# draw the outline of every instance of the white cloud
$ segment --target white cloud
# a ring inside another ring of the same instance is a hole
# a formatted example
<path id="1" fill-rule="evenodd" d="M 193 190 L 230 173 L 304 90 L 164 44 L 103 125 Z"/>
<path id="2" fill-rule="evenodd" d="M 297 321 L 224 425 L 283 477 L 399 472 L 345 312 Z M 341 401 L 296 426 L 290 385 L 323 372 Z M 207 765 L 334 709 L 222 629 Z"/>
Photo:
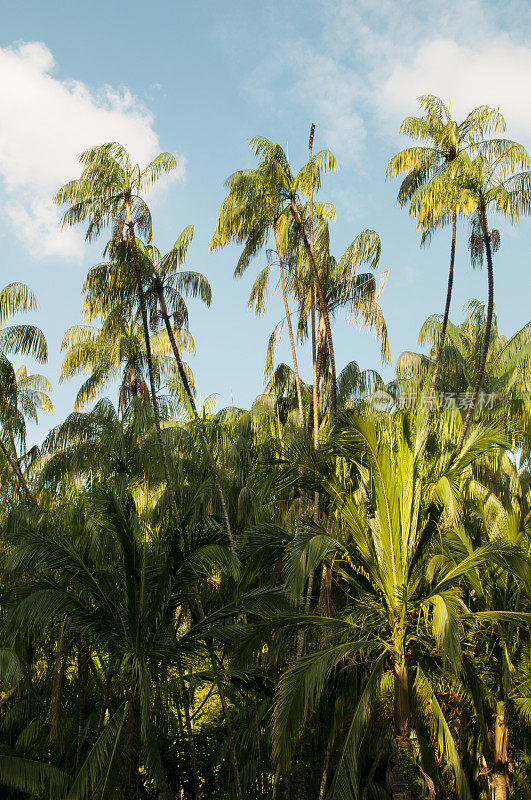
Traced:
<path id="1" fill-rule="evenodd" d="M 312 7 L 321 23 L 314 26 L 311 38 L 293 37 L 289 32 L 283 40 L 280 36 L 264 62 L 256 67 L 247 82 L 248 93 L 279 115 L 298 113 L 314 118 L 326 144 L 331 147 L 342 163 L 358 156 L 358 167 L 363 166 L 363 156 L 370 134 L 393 137 L 403 116 L 416 112 L 418 95 L 429 93 L 451 98 L 453 111 L 458 118 L 480 104 L 499 106 L 507 121 L 509 135 L 531 145 L 531 106 L 522 99 L 522 88 L 531 83 L 531 51 L 526 36 L 531 20 L 531 6 L 523 0 L 508 0 L 502 5 L 485 0 L 411 0 L 406 4 L 397 0 L 314 0 Z"/>
<path id="2" fill-rule="evenodd" d="M 416 99 L 420 94 L 429 93 L 438 95 L 447 102 L 451 100 L 453 115 L 459 119 L 477 105 L 484 104 L 500 108 L 508 124 L 508 135 L 531 145 L 531 106 L 522 99 L 522 88 L 531 84 L 531 48 L 521 44 L 515 44 L 505 32 L 471 46 L 463 45 L 449 38 L 437 38 L 422 45 L 413 59 L 407 62 L 399 60 L 395 63 L 388 78 L 377 88 L 374 98 L 379 111 L 384 117 L 401 117 L 417 108 Z"/>
<path id="3" fill-rule="evenodd" d="M 55 255 L 78 258 L 82 251 L 82 233 L 73 230 L 61 231 L 58 224 L 59 214 L 51 199 L 58 187 L 79 173 L 78 155 L 86 147 L 107 141 L 120 141 L 140 164 L 150 159 L 160 150 L 152 114 L 126 89 L 118 89 L 107 86 L 95 94 L 83 82 L 58 80 L 53 74 L 55 63 L 52 53 L 43 43 L 31 42 L 0 49 L 0 196 L 8 219 L 15 234 L 23 239 L 32 254 L 37 257 Z M 176 177 L 183 177 L 185 160 L 180 159 Z"/>

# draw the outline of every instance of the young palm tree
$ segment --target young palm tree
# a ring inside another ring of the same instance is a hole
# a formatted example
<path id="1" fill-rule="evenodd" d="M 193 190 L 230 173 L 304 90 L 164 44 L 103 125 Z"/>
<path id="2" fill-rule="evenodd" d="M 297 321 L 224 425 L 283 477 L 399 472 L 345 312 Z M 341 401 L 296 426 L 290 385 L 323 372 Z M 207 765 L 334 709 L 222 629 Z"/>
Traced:
<path id="1" fill-rule="evenodd" d="M 451 117 L 451 110 L 438 96 L 424 95 L 418 99 L 425 114 L 421 117 L 406 117 L 400 125 L 399 132 L 419 141 L 421 145 L 404 149 L 391 159 L 386 169 L 386 178 L 395 177 L 402 173 L 407 173 L 399 189 L 398 200 L 399 205 L 410 204 L 417 189 L 436 177 L 443 177 L 448 167 L 463 150 L 475 150 L 487 135 L 505 130 L 505 122 L 499 111 L 485 106 L 479 106 L 469 113 L 462 123 L 458 123 Z M 452 231 L 446 300 L 438 349 L 434 364 L 427 404 L 427 412 L 431 407 L 444 344 L 453 288 L 456 242 L 457 218 L 461 211 L 458 192 L 450 206 L 447 221 L 451 221 Z M 429 225 L 422 230 L 422 243 L 428 242 L 434 232 Z M 447 190 L 450 196 L 453 188 L 449 181 Z"/>
<path id="2" fill-rule="evenodd" d="M 358 764 L 363 737 L 378 697 L 390 687 L 393 699 L 392 798 L 411 797 L 410 774 L 414 766 L 412 729 L 428 726 L 453 769 L 460 798 L 471 798 L 453 736 L 434 692 L 432 673 L 443 666 L 442 653 L 455 670 L 460 665 L 460 583 L 464 575 L 485 563 L 503 563 L 509 548 L 494 541 L 458 560 L 440 551 L 440 526 L 449 532 L 458 519 L 461 491 L 470 474 L 470 464 L 496 447 L 498 438 L 490 429 L 475 429 L 461 452 L 427 450 L 425 426 L 414 427 L 408 414 L 383 423 L 380 435 L 373 420 L 351 413 L 343 421 L 330 444 L 330 452 L 345 465 L 337 473 L 308 453 L 299 452 L 297 460 L 308 472 L 321 477 L 320 491 L 330 499 L 334 517 L 333 531 L 313 525 L 306 535 L 295 538 L 286 569 L 289 594 L 297 595 L 303 551 L 314 561 L 327 560 L 338 587 L 349 596 L 338 618 L 297 617 L 294 624 L 313 627 L 320 642 L 327 633 L 329 644 L 291 664 L 280 680 L 274 729 L 277 757 L 287 762 L 293 741 L 307 713 L 325 697 L 338 664 L 355 671 L 360 656 L 370 668 L 342 745 L 330 795 L 342 800 L 357 792 Z M 289 616 L 270 622 L 268 630 L 289 623 Z M 342 729 L 339 720 L 333 726 Z"/>
<path id="3" fill-rule="evenodd" d="M 173 512 L 178 517 L 174 486 L 170 474 L 161 431 L 148 321 L 146 302 L 138 251 L 137 233 L 151 236 L 151 216 L 143 196 L 163 173 L 168 173 L 176 167 L 176 159 L 166 152 L 160 154 L 143 169 L 133 163 L 125 149 L 119 143 L 108 143 L 83 151 L 80 160 L 84 168 L 80 178 L 68 183 L 59 190 L 55 198 L 56 203 L 70 205 L 63 217 L 63 225 L 73 225 L 89 219 L 86 237 L 89 241 L 97 237 L 104 227 L 114 225 L 114 239 L 111 250 L 124 256 L 129 253 L 136 280 L 136 286 L 142 321 L 151 394 L 157 435 Z"/>
<path id="4" fill-rule="evenodd" d="M 530 582 L 527 564 L 524 572 L 487 569 L 476 583 L 475 605 L 479 624 L 473 630 L 475 674 L 468 674 L 476 701 L 483 754 L 488 766 L 491 800 L 506 800 L 509 788 L 511 737 L 521 708 L 526 706 L 526 659 L 523 655 L 530 651 L 529 628 L 524 629 L 519 623 L 522 618 L 529 618 L 528 587 Z M 487 541 L 503 541 L 529 555 L 529 537 L 526 533 L 520 511 L 514 506 L 507 511 L 498 498 L 491 494 L 479 505 L 478 513 Z"/>
<path id="5" fill-rule="evenodd" d="M 490 231 L 487 214 L 491 209 L 514 222 L 518 220 L 520 210 L 525 209 L 529 203 L 528 188 L 525 182 L 519 182 L 515 170 L 529 164 L 529 156 L 523 146 L 507 140 L 494 140 L 483 145 L 477 154 L 462 151 L 448 166 L 444 174 L 434 178 L 427 184 L 416 189 L 411 200 L 411 206 L 421 226 L 434 230 L 443 225 L 457 202 L 462 212 L 473 216 L 470 244 L 473 264 L 481 265 L 484 251 L 486 255 L 488 278 L 488 298 L 485 333 L 482 345 L 481 356 L 470 405 L 458 445 L 461 449 L 473 415 L 485 368 L 494 308 L 494 293 L 492 252 L 499 244 L 499 231 Z"/>

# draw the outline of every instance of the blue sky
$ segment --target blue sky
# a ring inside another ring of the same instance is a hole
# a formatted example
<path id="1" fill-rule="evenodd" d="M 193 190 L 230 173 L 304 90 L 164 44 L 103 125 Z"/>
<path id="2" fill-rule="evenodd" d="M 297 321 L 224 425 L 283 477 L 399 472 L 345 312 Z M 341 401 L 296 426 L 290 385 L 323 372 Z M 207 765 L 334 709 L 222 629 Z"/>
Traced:
<path id="1" fill-rule="evenodd" d="M 387 160 L 405 144 L 396 133 L 401 118 L 416 111 L 416 96 L 432 92 L 450 100 L 458 118 L 482 102 L 500 107 L 508 122 L 508 135 L 531 147 L 531 108 L 525 92 L 531 81 L 530 5 L 525 2 L 487 3 L 476 0 L 412 2 L 353 0 L 260 3 L 241 0 L 181 2 L 95 2 L 88 4 L 21 0 L 2 7 L 0 37 L 0 186 L 3 283 L 21 279 L 38 294 L 39 310 L 30 317 L 47 335 L 51 357 L 43 370 L 54 384 L 55 417 L 42 419 L 37 439 L 71 410 L 78 382 L 59 385 L 60 343 L 66 327 L 81 320 L 81 287 L 88 268 L 99 259 L 104 240 L 87 247 L 80 233 L 60 232 L 50 197 L 56 188 L 77 173 L 76 156 L 85 145 L 119 139 L 142 161 L 164 148 L 179 158 L 178 176 L 151 199 L 160 250 L 169 248 L 185 224 L 195 224 L 195 238 L 189 252 L 189 266 L 205 273 L 213 286 L 213 303 L 209 311 L 191 303 L 191 327 L 198 350 L 192 365 L 201 397 L 218 393 L 218 405 L 248 405 L 261 390 L 267 339 L 283 313 L 279 298 L 272 295 L 267 316 L 257 320 L 247 308 L 248 288 L 265 258 L 256 260 L 243 280 L 232 279 L 237 248 L 209 255 L 207 247 L 224 193 L 223 182 L 232 171 L 253 164 L 247 142 L 258 133 L 288 145 L 290 159 L 297 164 L 304 158 L 310 124 L 317 123 L 316 146 L 333 149 L 342 170 L 325 181 L 322 196 L 337 205 L 338 218 L 333 227 L 334 250 L 339 255 L 362 228 L 376 228 L 383 241 L 381 267 L 390 273 L 381 301 L 390 334 L 393 361 L 403 349 L 416 349 L 420 323 L 443 308 L 449 246 L 449 232 L 440 233 L 430 248 L 421 250 L 413 220 L 395 205 L 397 185 L 383 181 Z M 502 246 L 495 263 L 495 295 L 501 330 L 509 334 L 529 320 L 531 221 L 526 217 L 516 229 L 501 221 Z M 340 367 L 355 358 L 362 368 L 379 368 L 379 348 L 370 335 L 336 319 L 336 359 Z M 467 228 L 461 227 L 452 318 L 462 319 L 464 302 L 471 297 L 486 298 L 486 274 L 471 270 L 466 249 Z M 307 347 L 298 354 L 303 377 L 309 379 L 311 363 Z M 277 359 L 289 361 L 288 346 L 284 342 Z"/>

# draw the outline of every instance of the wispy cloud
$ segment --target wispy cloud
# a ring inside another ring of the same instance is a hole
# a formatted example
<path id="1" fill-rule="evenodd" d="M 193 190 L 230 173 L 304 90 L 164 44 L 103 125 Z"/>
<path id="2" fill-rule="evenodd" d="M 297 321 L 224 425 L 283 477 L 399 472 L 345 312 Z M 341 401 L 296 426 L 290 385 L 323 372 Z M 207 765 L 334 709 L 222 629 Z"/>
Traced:
<path id="1" fill-rule="evenodd" d="M 505 32 L 472 46 L 462 45 L 449 38 L 437 38 L 422 45 L 414 58 L 408 62 L 397 60 L 388 78 L 379 85 L 374 95 L 374 100 L 380 114 L 384 117 L 398 117 L 415 108 L 418 95 L 428 92 L 438 95 L 452 104 L 452 110 L 458 118 L 464 116 L 474 107 L 481 104 L 499 107 L 507 120 L 509 135 L 531 145 L 531 105 L 522 101 L 522 87 L 531 84 L 531 47 L 515 44 Z"/>
<path id="2" fill-rule="evenodd" d="M 531 48 L 525 37 L 531 18 L 531 6 L 522 0 L 510 0 L 502 5 L 486 0 L 450 0 L 442 5 L 438 0 L 412 0 L 407 5 L 397 0 L 382 0 L 377 5 L 371 0 L 319 0 L 310 7 L 320 23 L 313 26 L 311 36 L 294 38 L 289 33 L 284 40 L 277 39 L 273 57 L 255 67 L 246 80 L 247 94 L 279 114 L 298 113 L 304 108 L 307 116 L 315 117 L 325 140 L 343 162 L 362 156 L 368 140 L 382 131 L 396 132 L 398 120 L 415 111 L 419 94 L 432 93 L 451 99 L 456 115 L 466 114 L 473 106 L 484 103 L 500 107 L 506 118 L 511 136 L 527 141 L 531 127 L 531 105 L 522 101 L 522 88 L 531 83 Z"/>
<path id="3" fill-rule="evenodd" d="M 332 149 L 348 150 L 354 156 L 360 151 L 365 135 L 365 129 L 362 117 L 357 108 L 359 97 L 363 90 L 362 81 L 351 69 L 332 54 L 318 52 L 314 45 L 300 38 L 275 51 L 275 57 L 255 67 L 245 81 L 245 90 L 248 97 L 256 100 L 280 115 L 291 113 L 305 113 L 307 119 L 316 117 L 320 122 L 319 134 Z"/>
<path id="4" fill-rule="evenodd" d="M 60 231 L 58 223 L 59 215 L 50 198 L 62 183 L 79 173 L 78 157 L 82 150 L 93 144 L 116 140 L 125 145 L 134 158 L 142 162 L 154 156 L 160 148 L 152 114 L 125 88 L 105 87 L 94 93 L 82 82 L 60 80 L 53 76 L 55 64 L 52 52 L 41 42 L 30 42 L 0 49 L 0 196 L 11 231 L 22 239 L 34 257 L 52 256 L 77 257 L 82 253 L 82 235 L 76 231 Z M 180 159 L 178 176 L 184 176 L 184 159 Z"/>

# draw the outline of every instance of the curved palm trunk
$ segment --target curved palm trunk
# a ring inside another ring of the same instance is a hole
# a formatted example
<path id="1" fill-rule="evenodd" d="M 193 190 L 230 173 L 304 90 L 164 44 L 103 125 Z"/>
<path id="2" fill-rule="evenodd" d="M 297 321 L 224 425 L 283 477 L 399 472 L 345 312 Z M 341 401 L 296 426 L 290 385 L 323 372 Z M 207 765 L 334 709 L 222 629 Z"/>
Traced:
<path id="1" fill-rule="evenodd" d="M 302 397 L 300 377 L 298 367 L 293 330 L 287 297 L 285 282 L 285 276 L 280 249 L 280 245 L 277 230 L 275 226 L 275 242 L 279 261 L 282 293 L 289 335 L 293 361 L 298 404 L 300 420 L 300 425 L 304 426 L 304 410 L 302 401 Z"/>
<path id="2" fill-rule="evenodd" d="M 312 396 L 313 418 L 313 434 L 314 448 L 318 450 L 319 440 L 319 420 L 318 397 L 318 387 L 319 381 L 317 365 L 316 312 L 316 305 L 315 282 L 312 270 L 311 283 L 311 322 L 312 366 Z M 313 214 L 314 214 L 313 203 L 313 191 L 310 196 L 310 247 L 313 253 L 314 243 Z M 315 124 L 312 123 L 309 140 L 309 162 L 313 154 L 313 143 L 315 128 Z M 316 492 L 314 504 L 314 521 L 317 521 L 318 511 L 318 495 Z"/>
<path id="3" fill-rule="evenodd" d="M 463 445 L 464 440 L 472 419 L 485 369 L 489 345 L 493 314 L 493 266 L 490 234 L 488 228 L 485 208 L 483 207 L 480 212 L 480 219 L 487 258 L 488 280 L 488 301 L 485 331 L 484 335 L 480 362 L 472 397 L 461 435 L 456 449 L 460 451 Z"/>
<path id="4" fill-rule="evenodd" d="M 445 339 L 453 288 L 454 270 L 456 242 L 456 230 L 457 216 L 454 210 L 452 221 L 452 235 L 450 257 L 450 263 L 447 288 L 446 301 L 440 337 L 433 374 L 428 397 L 425 420 L 427 422 L 431 410 L 437 377 L 440 369 L 441 360 Z"/>
<path id="5" fill-rule="evenodd" d="M 231 551 L 234 552 L 234 542 L 226 503 L 218 471 L 206 437 L 205 430 L 199 417 L 191 389 L 187 378 L 171 324 L 163 291 L 159 286 L 157 293 L 161 312 L 176 361 L 180 377 L 190 402 L 194 417 L 206 455 L 210 462 L 214 478 L 219 495 Z M 235 787 L 236 800 L 242 800 L 242 793 L 240 775 L 233 730 L 224 689 L 221 681 L 215 680 L 225 721 L 229 750 L 229 755 L 233 773 Z M 193 594 L 198 615 L 201 622 L 205 617 L 204 611 L 198 588 L 194 583 Z M 207 646 L 213 669 L 216 670 L 216 657 L 212 642 L 208 641 Z"/>
<path id="6" fill-rule="evenodd" d="M 130 203 L 126 200 L 126 208 L 136 277 L 146 350 L 146 355 L 155 423 L 157 439 L 162 459 L 166 482 L 175 519 L 179 520 L 179 515 L 176 502 L 174 483 L 171 478 L 161 431 L 160 417 L 154 377 L 153 362 L 147 314 L 147 307 L 142 282 L 134 229 L 134 222 L 132 218 Z"/>
<path id="7" fill-rule="evenodd" d="M 319 374 L 317 360 L 316 304 L 316 295 L 314 275 L 312 271 L 311 280 L 311 293 L 310 297 L 311 305 L 311 334 L 312 356 L 312 400 L 313 422 L 313 437 L 314 449 L 318 450 L 319 442 L 319 409 L 318 404 Z M 313 219 L 314 215 L 313 194 L 313 190 L 310 196 L 310 247 L 313 253 L 314 247 L 314 234 Z M 310 132 L 308 153 L 309 161 L 311 161 L 313 153 L 313 142 L 316 124 L 312 123 Z M 319 493 L 315 490 L 314 499 L 313 520 L 317 524 L 319 515 Z M 311 587 L 309 587 L 307 603 L 308 608 L 311 595 Z"/>
<path id="8" fill-rule="evenodd" d="M 290 207 L 293 217 L 298 227 L 303 240 L 304 245 L 309 257 L 313 278 L 315 285 L 321 313 L 323 315 L 329 346 L 330 361 L 332 376 L 332 409 L 334 422 L 337 415 L 337 385 L 335 359 L 330 321 L 329 317 L 328 308 L 324 295 L 313 253 L 298 209 L 293 200 Z"/>
<path id="9" fill-rule="evenodd" d="M 205 430 L 198 413 L 192 391 L 187 378 L 171 324 L 165 300 L 164 293 L 160 287 L 157 292 L 162 315 L 177 365 L 180 377 L 191 406 L 195 422 L 199 433 L 203 448 L 211 467 L 216 487 L 221 503 L 223 516 L 231 550 L 234 551 L 234 542 L 225 498 L 218 469 L 215 463 L 213 455 L 207 439 Z"/>

